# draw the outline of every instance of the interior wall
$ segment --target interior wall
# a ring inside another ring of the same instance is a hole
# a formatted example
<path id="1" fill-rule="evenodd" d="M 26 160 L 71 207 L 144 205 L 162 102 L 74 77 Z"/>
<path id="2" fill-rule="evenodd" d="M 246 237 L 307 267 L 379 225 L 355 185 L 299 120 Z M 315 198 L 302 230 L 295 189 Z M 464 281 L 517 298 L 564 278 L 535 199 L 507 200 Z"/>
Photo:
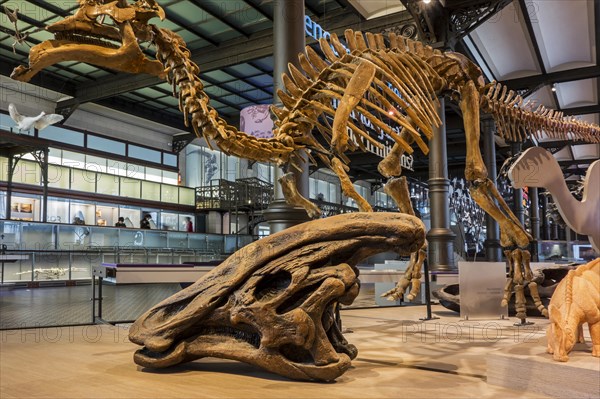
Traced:
<path id="1" fill-rule="evenodd" d="M 64 122 L 64 126 L 80 129 L 163 150 L 171 150 L 172 135 L 182 131 L 152 122 L 92 103 L 86 103 L 77 108 L 73 114 Z M 64 98 L 70 98 L 63 94 L 29 84 L 15 81 L 4 76 L 0 76 L 0 108 L 6 112 L 10 103 L 14 103 L 21 115 L 37 115 L 42 111 L 49 113 L 55 112 L 57 102 Z M 7 116 L 3 114 L 0 124 L 4 126 L 14 126 L 14 122 Z"/>

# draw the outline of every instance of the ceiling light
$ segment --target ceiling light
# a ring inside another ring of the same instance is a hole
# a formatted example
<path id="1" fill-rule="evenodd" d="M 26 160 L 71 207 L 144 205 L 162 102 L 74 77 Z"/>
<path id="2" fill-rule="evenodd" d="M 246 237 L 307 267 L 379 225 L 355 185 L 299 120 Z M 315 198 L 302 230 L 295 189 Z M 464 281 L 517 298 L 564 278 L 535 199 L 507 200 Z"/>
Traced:
<path id="1" fill-rule="evenodd" d="M 431 0 L 423 0 L 421 1 L 425 4 L 430 4 L 431 2 Z"/>
<path id="2" fill-rule="evenodd" d="M 393 116 L 394 114 L 393 110 L 390 110 L 388 113 L 389 116 Z"/>

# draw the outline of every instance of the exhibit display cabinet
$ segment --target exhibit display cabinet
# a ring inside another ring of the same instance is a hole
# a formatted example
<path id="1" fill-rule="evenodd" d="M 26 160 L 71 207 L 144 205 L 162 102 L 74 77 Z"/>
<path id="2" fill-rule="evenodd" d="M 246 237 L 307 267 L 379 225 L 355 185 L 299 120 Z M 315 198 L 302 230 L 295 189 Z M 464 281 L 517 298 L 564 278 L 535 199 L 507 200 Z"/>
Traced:
<path id="1" fill-rule="evenodd" d="M 222 259 L 253 241 L 250 235 L 223 235 L 154 230 L 146 230 L 78 225 L 68 225 L 14 221 L 0 221 L 0 240 L 3 253 L 1 283 L 23 283 L 39 281 L 66 280 L 87 280 L 91 278 L 91 266 L 103 263 L 179 264 L 188 262 L 204 262 Z"/>

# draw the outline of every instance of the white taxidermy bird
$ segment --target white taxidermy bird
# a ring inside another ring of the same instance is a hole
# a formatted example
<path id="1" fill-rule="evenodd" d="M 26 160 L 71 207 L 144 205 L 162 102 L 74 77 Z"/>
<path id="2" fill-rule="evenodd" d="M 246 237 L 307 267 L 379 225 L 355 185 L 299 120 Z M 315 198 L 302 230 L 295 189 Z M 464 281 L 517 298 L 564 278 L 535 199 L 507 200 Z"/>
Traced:
<path id="1" fill-rule="evenodd" d="M 43 111 L 37 116 L 25 116 L 20 114 L 17 110 L 15 105 L 11 103 L 8 107 L 9 113 L 11 117 L 15 122 L 20 131 L 27 131 L 34 127 L 38 130 L 41 130 L 51 125 L 59 122 L 64 119 L 62 115 L 56 114 L 47 114 Z"/>

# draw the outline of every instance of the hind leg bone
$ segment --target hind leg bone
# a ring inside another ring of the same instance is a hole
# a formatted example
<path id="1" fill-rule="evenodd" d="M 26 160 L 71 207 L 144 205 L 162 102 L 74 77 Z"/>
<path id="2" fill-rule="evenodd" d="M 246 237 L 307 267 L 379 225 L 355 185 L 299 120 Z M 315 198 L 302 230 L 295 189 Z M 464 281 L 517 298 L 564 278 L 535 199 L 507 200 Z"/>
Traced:
<path id="1" fill-rule="evenodd" d="M 506 305 L 511 295 L 510 289 L 514 286 L 516 291 L 517 317 L 524 321 L 526 315 L 524 286 L 531 283 L 532 275 L 529 263 L 530 256 L 527 250 L 520 249 L 528 246 L 532 238 L 520 224 L 500 195 L 496 187 L 488 177 L 479 146 L 480 133 L 479 94 L 474 83 L 471 81 L 462 86 L 460 106 L 463 115 L 467 144 L 467 154 L 465 176 L 472 184 L 470 191 L 472 197 L 484 211 L 498 222 L 501 233 L 501 244 L 504 248 L 511 247 L 518 247 L 513 251 L 507 251 L 507 256 L 510 267 L 509 277 L 512 281 L 506 284 L 502 304 Z M 545 314 L 546 310 L 541 303 L 536 287 L 530 291 L 537 306 Z"/>
<path id="2" fill-rule="evenodd" d="M 426 240 L 418 252 L 412 253 L 406 271 L 397 284 L 393 289 L 386 292 L 380 296 L 387 297 L 391 300 L 402 299 L 406 290 L 411 285 L 411 289 L 406 299 L 411 302 L 418 294 L 420 290 L 421 270 L 423 264 L 426 258 L 427 250 L 427 244 Z M 398 205 L 400 212 L 411 215 L 415 215 L 410 199 L 410 195 L 406 178 L 403 177 L 389 179 L 385 187 L 385 192 L 392 197 Z"/>

